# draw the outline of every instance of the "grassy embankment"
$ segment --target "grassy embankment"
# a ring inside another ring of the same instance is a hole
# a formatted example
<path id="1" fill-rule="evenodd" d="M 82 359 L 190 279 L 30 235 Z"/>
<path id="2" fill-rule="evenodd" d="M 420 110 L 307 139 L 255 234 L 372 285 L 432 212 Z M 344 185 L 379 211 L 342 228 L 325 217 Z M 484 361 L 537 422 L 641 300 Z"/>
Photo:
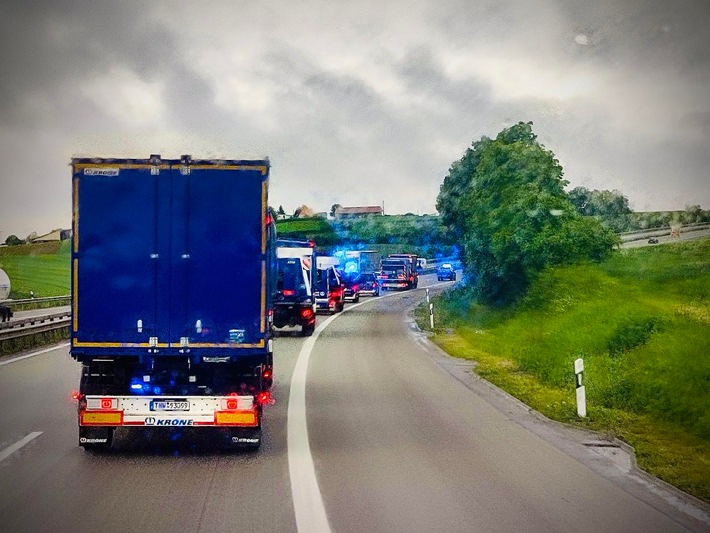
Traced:
<path id="1" fill-rule="evenodd" d="M 435 299 L 436 321 L 433 340 L 451 355 L 476 361 L 476 373 L 514 395 L 549 418 L 586 427 L 622 439 L 634 447 L 640 468 L 710 503 L 710 238 L 686 243 L 620 251 L 603 264 L 573 266 L 546 271 L 533 285 L 527 295 L 513 308 L 493 308 L 473 303 L 464 290 L 450 291 Z M 588 419 L 580 420 L 576 414 L 573 362 L 578 356 L 584 358 Z M 428 329 L 428 309 L 417 309 L 417 319 L 422 329 Z"/>
<path id="2" fill-rule="evenodd" d="M 70 241 L 37 244 L 29 244 L 4 247 L 0 248 L 0 268 L 6 272 L 11 282 L 11 289 L 10 298 L 15 299 L 30 298 L 30 291 L 34 291 L 35 298 L 69 295 L 70 279 Z"/>
<path id="3" fill-rule="evenodd" d="M 30 298 L 30 291 L 34 291 L 35 298 L 69 295 L 70 287 L 70 241 L 20 245 L 0 248 L 0 266 L 9 276 L 11 283 L 10 299 Z M 0 345 L 0 355 L 9 354 L 68 338 L 68 328 L 4 341 Z"/>

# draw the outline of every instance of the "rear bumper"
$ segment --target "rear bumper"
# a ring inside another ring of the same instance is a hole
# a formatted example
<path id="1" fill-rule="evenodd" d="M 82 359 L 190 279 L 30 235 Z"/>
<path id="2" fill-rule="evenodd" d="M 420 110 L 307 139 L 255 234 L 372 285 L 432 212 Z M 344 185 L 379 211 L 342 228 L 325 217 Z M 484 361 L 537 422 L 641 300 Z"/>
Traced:
<path id="1" fill-rule="evenodd" d="M 310 326 L 315 324 L 315 312 L 305 318 L 302 314 L 302 311 L 308 309 L 314 310 L 312 304 L 296 303 L 276 303 L 274 307 L 273 326 L 279 328 L 289 326 Z"/>
<path id="2" fill-rule="evenodd" d="M 133 427 L 137 426 L 158 427 L 256 427 L 260 426 L 261 410 L 252 396 L 200 397 L 192 396 L 177 398 L 132 396 L 87 396 L 81 401 L 78 413 L 79 427 L 119 427 L 124 426 Z M 166 402 L 181 402 L 183 409 L 170 411 L 162 409 Z"/>
<path id="3" fill-rule="evenodd" d="M 393 288 L 397 289 L 404 288 L 408 288 L 410 283 L 406 280 L 387 280 L 382 282 L 382 287 L 388 289 Z"/>

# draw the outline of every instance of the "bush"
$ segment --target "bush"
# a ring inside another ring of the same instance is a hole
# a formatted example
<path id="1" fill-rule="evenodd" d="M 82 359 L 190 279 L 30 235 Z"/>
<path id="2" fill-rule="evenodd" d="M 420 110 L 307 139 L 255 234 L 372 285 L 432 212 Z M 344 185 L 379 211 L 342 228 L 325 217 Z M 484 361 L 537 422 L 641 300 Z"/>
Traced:
<path id="1" fill-rule="evenodd" d="M 634 317 L 620 324 L 613 333 L 607 344 L 610 357 L 616 357 L 637 347 L 644 345 L 654 333 L 662 331 L 662 320 L 657 317 Z"/>

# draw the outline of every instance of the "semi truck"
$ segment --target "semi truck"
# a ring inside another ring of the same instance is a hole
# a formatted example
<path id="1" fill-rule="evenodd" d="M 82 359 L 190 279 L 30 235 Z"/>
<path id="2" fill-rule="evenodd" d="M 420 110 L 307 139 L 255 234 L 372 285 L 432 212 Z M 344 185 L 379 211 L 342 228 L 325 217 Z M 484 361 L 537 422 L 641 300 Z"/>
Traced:
<path id="1" fill-rule="evenodd" d="M 78 405 L 79 445 L 92 450 L 110 448 L 115 430 L 135 427 L 157 431 L 187 427 L 209 433 L 226 445 L 256 449 L 261 444 L 263 407 L 269 404 L 273 376 L 272 303 L 275 257 L 275 229 L 268 210 L 269 160 L 196 160 L 187 155 L 172 160 L 153 155 L 146 159 L 73 158 L 72 163 L 73 205 L 73 237 L 71 255 L 71 297 L 70 354 L 81 366 L 80 388 L 74 395 Z"/>
<path id="2" fill-rule="evenodd" d="M 292 327 L 300 327 L 302 336 L 310 336 L 315 329 L 316 317 L 315 286 L 315 243 L 311 241 L 302 241 L 279 239 L 277 243 L 277 269 L 276 290 L 274 296 L 273 326 L 277 328 Z"/>
<path id="3" fill-rule="evenodd" d="M 396 288 L 411 289 L 418 287 L 418 273 L 417 266 L 418 256 L 414 254 L 390 254 L 387 258 L 382 261 L 382 265 L 381 282 L 384 289 Z"/>
<path id="4" fill-rule="evenodd" d="M 360 274 L 379 272 L 381 267 L 381 256 L 378 251 L 370 250 L 349 250 L 342 252 L 343 266 L 342 270 L 347 274 L 353 272 Z"/>
<path id="5" fill-rule="evenodd" d="M 413 286 L 410 280 L 412 277 L 411 264 L 405 259 L 401 258 L 393 259 L 388 258 L 382 260 L 381 266 L 380 283 L 383 290 L 396 289 L 409 289 Z"/>

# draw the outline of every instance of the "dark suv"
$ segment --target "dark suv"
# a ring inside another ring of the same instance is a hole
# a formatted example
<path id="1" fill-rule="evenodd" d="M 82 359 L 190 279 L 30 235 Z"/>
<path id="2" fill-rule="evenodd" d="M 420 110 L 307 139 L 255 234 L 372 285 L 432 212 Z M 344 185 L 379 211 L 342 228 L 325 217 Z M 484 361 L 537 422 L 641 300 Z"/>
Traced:
<path id="1" fill-rule="evenodd" d="M 307 336 L 312 334 L 315 328 L 316 320 L 315 311 L 316 311 L 314 290 L 315 280 L 313 273 L 313 266 L 314 248 L 308 245 L 300 247 L 298 242 L 280 241 L 277 250 L 277 277 L 273 303 L 273 328 L 295 327 L 300 325 L 302 335 Z"/>
<path id="2" fill-rule="evenodd" d="M 365 295 L 379 296 L 380 292 L 380 285 L 378 277 L 375 273 L 363 273 L 360 278 L 360 294 Z"/>
<path id="3" fill-rule="evenodd" d="M 361 287 L 361 278 L 359 273 L 355 272 L 342 273 L 341 276 L 345 285 L 344 296 L 347 301 L 358 302 L 360 297 Z"/>

